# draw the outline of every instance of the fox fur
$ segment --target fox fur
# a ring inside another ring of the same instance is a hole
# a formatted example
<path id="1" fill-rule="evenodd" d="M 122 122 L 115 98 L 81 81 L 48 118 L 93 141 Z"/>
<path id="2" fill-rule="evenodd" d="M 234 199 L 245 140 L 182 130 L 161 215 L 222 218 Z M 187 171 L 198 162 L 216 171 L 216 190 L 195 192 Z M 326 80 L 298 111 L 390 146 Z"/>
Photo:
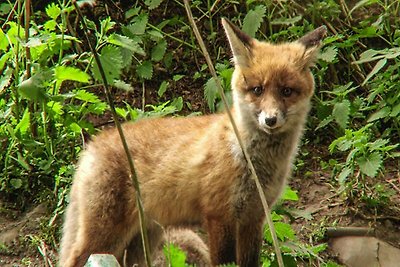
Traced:
<path id="1" fill-rule="evenodd" d="M 227 114 L 217 114 L 186 118 L 172 118 L 144 119 L 137 122 L 124 124 L 123 128 L 139 179 L 148 232 L 150 247 L 156 248 L 163 235 L 162 227 L 179 227 L 201 225 L 208 234 L 208 243 L 212 266 L 229 263 L 235 263 L 242 267 L 259 266 L 259 255 L 265 217 L 256 188 Z M 262 42 L 250 37 L 224 18 L 222 22 L 232 51 L 235 68 L 232 79 L 233 101 L 232 113 L 244 144 L 252 160 L 270 206 L 278 199 L 289 175 L 310 106 L 310 102 L 314 89 L 314 80 L 309 68 L 314 64 L 323 37 L 327 29 L 320 27 L 294 42 L 278 44 Z M 96 136 L 81 156 L 70 193 L 70 203 L 66 212 L 60 255 L 60 266 L 65 267 L 83 266 L 91 253 L 112 253 L 122 264 L 123 256 L 127 250 L 127 266 L 144 266 L 139 220 L 135 199 L 135 190 L 131 180 L 128 162 L 117 131 L 109 128 Z"/>

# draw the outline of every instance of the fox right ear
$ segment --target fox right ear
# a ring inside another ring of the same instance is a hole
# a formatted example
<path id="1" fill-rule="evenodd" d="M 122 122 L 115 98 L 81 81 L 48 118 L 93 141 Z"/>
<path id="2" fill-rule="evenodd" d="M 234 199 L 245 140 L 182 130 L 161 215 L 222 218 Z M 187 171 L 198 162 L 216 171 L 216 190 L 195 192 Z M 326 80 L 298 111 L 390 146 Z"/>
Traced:
<path id="1" fill-rule="evenodd" d="M 225 30 L 226 35 L 228 39 L 233 55 L 233 60 L 236 65 L 243 67 L 248 67 L 250 64 L 251 54 L 251 50 L 255 40 L 251 37 L 242 31 L 230 21 L 222 17 L 222 24 Z"/>

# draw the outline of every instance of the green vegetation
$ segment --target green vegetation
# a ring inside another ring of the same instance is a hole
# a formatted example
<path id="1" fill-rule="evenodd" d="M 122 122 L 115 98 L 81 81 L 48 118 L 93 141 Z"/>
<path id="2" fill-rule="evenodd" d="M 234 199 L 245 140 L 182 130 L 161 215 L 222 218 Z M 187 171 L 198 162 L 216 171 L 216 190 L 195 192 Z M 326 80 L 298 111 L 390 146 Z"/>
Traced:
<path id="1" fill-rule="evenodd" d="M 297 163 L 296 173 L 303 175 L 313 150 L 308 148 L 318 147 L 327 152 L 320 162 L 320 169 L 331 174 L 330 184 L 349 202 L 360 201 L 377 212 L 377 207 L 391 208 L 393 192 L 385 180 L 386 172 L 399 167 L 400 116 L 400 36 L 400 1 L 361 0 L 347 5 L 345 1 L 309 1 L 299 4 L 295 1 L 261 1 L 249 0 L 244 3 L 232 1 L 192 1 L 191 7 L 209 51 L 226 94 L 230 96 L 230 81 L 233 69 L 229 61 L 229 50 L 220 25 L 220 17 L 227 17 L 251 36 L 276 42 L 296 39 L 319 25 L 326 25 L 329 33 L 314 71 L 317 88 L 305 138 L 305 147 Z M 76 13 L 70 1 L 54 1 L 41 10 L 35 10 L 26 29 L 23 25 L 25 1 L 0 3 L 0 142 L 0 195 L 8 206 L 22 211 L 33 203 L 48 202 L 52 213 L 47 226 L 60 225 L 76 161 L 86 136 L 93 134 L 108 121 L 109 108 L 104 99 L 99 71 L 83 37 L 82 29 L 76 21 Z M 123 120 L 135 120 L 147 116 L 184 115 L 213 112 L 223 109 L 214 79 L 209 73 L 186 17 L 182 3 L 178 1 L 147 0 L 137 2 L 122 11 L 115 6 L 109 6 L 110 14 L 104 11 L 98 20 L 88 20 L 91 33 L 90 37 L 105 69 L 108 83 L 113 86 L 118 116 Z M 273 215 L 278 237 L 281 242 L 286 266 L 295 266 L 300 263 L 323 266 L 338 266 L 327 259 L 322 259 L 320 253 L 327 247 L 320 236 L 315 238 L 318 244 L 309 244 L 298 238 L 290 223 L 291 216 L 285 205 L 278 205 Z M 53 228 L 32 239 L 36 243 L 45 242 L 55 247 L 59 238 Z M 273 250 L 267 244 L 263 251 L 263 266 L 276 266 Z M 288 189 L 285 200 L 298 202 L 297 193 Z M 171 256 L 171 262 L 181 262 L 183 257 L 177 248 Z M 270 234 L 265 230 L 265 243 L 271 245 Z M 106 4 L 98 3 L 97 10 Z M 1 251 L 8 250 L 1 244 Z"/>

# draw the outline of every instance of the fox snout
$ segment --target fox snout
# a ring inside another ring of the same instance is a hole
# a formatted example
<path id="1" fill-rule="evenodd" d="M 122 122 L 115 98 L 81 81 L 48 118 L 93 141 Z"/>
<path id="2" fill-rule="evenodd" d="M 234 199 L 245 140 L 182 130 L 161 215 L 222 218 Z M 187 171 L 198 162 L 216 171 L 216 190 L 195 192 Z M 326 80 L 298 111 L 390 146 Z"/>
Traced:
<path id="1" fill-rule="evenodd" d="M 260 128 L 267 130 L 267 131 L 270 130 L 282 127 L 285 123 L 286 122 L 286 118 L 285 113 L 281 111 L 278 109 L 271 109 L 273 110 L 265 111 L 261 111 L 258 115 L 258 121 Z"/>

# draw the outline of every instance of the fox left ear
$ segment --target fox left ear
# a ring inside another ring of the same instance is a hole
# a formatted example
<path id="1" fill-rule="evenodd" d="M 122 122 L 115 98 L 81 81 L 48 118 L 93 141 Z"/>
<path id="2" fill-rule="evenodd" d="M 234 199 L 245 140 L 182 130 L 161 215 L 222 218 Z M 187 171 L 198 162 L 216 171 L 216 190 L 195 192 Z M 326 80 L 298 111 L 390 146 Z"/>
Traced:
<path id="1" fill-rule="evenodd" d="M 298 40 L 296 41 L 306 47 L 305 48 L 305 52 L 303 56 L 302 61 L 305 63 L 304 67 L 307 67 L 314 64 L 320 47 L 321 47 L 322 42 L 321 42 L 325 36 L 327 32 L 327 30 L 326 26 L 321 26 L 316 29 L 310 32 Z"/>
<path id="2" fill-rule="evenodd" d="M 255 39 L 254 39 L 242 31 L 230 21 L 222 17 L 222 24 L 225 30 L 226 35 L 228 39 L 233 55 L 234 64 L 243 67 L 248 67 L 250 64 L 251 56 L 251 52 Z"/>

